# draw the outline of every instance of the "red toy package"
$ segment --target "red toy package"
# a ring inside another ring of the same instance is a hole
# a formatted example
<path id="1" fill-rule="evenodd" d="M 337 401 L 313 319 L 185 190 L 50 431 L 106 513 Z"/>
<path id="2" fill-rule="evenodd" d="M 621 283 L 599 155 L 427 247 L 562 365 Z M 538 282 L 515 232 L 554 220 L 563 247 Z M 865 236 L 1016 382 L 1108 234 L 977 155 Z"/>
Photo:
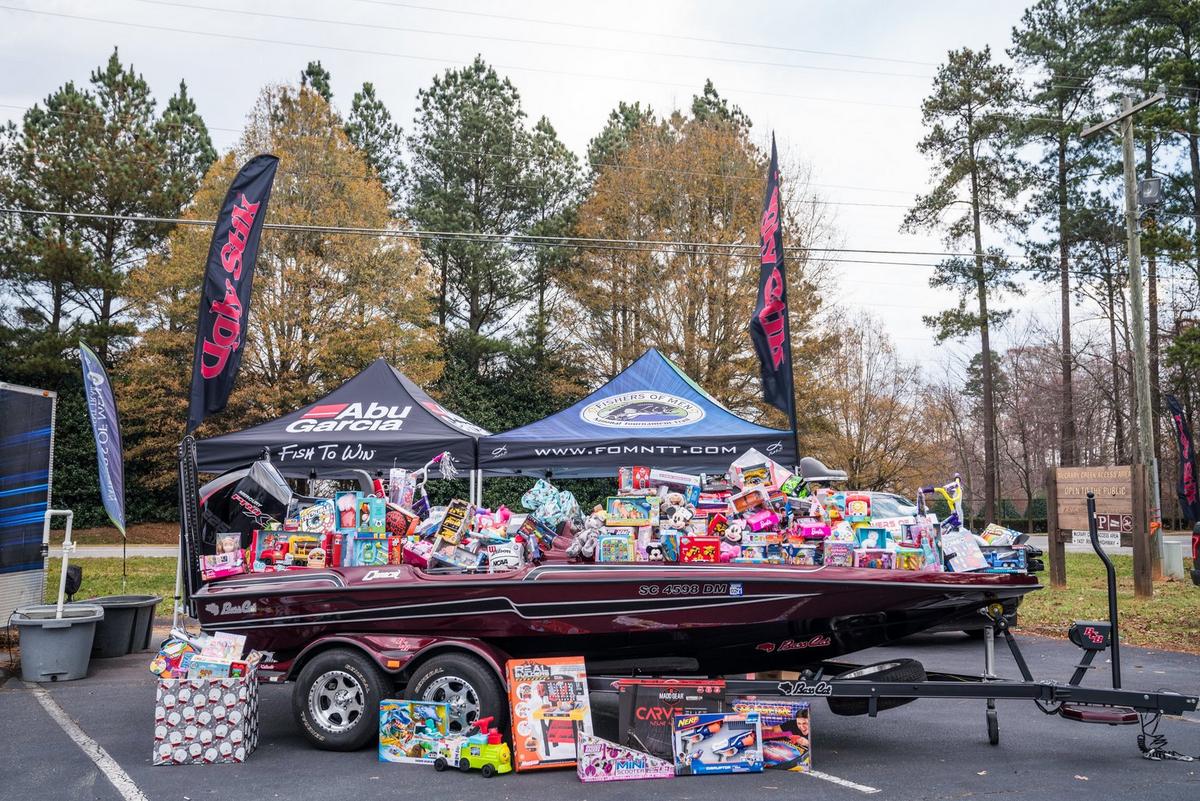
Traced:
<path id="1" fill-rule="evenodd" d="M 697 535 L 695 536 L 684 536 L 680 538 L 680 562 L 686 563 L 693 562 L 719 562 L 720 538 L 715 536 Z"/>

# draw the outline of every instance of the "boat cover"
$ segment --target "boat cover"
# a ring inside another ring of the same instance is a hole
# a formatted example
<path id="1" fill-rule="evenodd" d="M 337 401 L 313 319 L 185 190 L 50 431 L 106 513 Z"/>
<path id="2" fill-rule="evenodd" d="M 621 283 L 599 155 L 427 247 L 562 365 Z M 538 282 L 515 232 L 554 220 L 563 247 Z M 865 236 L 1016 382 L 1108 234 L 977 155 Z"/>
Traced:
<path id="1" fill-rule="evenodd" d="M 724 473 L 736 456 L 753 447 L 785 466 L 795 464 L 793 432 L 764 427 L 749 421 L 728 410 L 660 352 L 652 348 L 622 372 L 577 403 L 539 421 L 509 431 L 484 437 L 479 441 L 480 463 L 485 475 L 546 474 L 562 478 L 612 477 L 616 467 L 638 465 L 690 473 Z"/>

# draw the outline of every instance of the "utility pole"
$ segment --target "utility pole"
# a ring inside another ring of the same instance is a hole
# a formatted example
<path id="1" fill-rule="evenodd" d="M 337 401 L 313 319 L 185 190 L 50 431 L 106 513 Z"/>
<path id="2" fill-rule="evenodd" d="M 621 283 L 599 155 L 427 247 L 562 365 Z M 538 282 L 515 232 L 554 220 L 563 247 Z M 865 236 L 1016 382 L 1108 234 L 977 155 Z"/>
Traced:
<path id="1" fill-rule="evenodd" d="M 1125 212 L 1128 241 L 1128 249 L 1133 358 L 1138 428 L 1138 462 L 1148 466 L 1150 488 L 1149 495 L 1151 536 L 1155 541 L 1150 549 L 1154 573 L 1161 574 L 1162 548 L 1160 500 L 1158 468 L 1154 447 L 1154 432 L 1150 396 L 1150 381 L 1147 351 L 1147 341 L 1140 248 L 1140 228 L 1137 194 L 1136 163 L 1133 118 L 1136 113 L 1166 99 L 1162 91 L 1135 106 L 1128 95 L 1123 97 L 1121 114 L 1090 127 L 1080 134 L 1085 138 L 1120 123 L 1121 127 L 1125 193 Z"/>

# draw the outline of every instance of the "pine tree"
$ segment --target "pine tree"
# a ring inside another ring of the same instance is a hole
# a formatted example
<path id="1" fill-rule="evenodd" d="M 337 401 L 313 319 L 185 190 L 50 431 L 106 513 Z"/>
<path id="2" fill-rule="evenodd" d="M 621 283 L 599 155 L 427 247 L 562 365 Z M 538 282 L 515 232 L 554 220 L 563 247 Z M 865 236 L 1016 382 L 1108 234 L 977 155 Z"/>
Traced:
<path id="1" fill-rule="evenodd" d="M 526 117 L 515 86 L 478 57 L 471 65 L 436 76 L 430 86 L 419 91 L 415 126 L 408 140 L 411 160 L 407 216 L 426 230 L 497 234 L 504 236 L 528 234 L 543 217 L 542 176 L 548 169 L 574 170 L 562 161 L 567 151 L 554 145 L 553 128 L 543 127 L 541 145 L 525 126 Z M 467 376 L 478 376 L 489 359 L 511 347 L 510 319 L 518 318 L 537 276 L 525 247 L 504 240 L 474 241 L 437 239 L 422 242 L 423 252 L 438 274 L 438 320 L 447 348 L 447 360 L 461 360 Z M 542 154 L 540 165 L 534 167 L 534 150 Z"/>
<path id="2" fill-rule="evenodd" d="M 332 101 L 333 94 L 331 86 L 331 74 L 322 65 L 318 59 L 317 61 L 310 61 L 300 75 L 300 84 L 302 88 L 310 88 L 321 96 L 327 103 Z"/>
<path id="3" fill-rule="evenodd" d="M 355 93 L 345 128 L 349 140 L 362 151 L 369 164 L 377 173 L 392 199 L 393 204 L 399 203 L 403 190 L 405 170 L 402 154 L 403 139 L 401 127 L 393 121 L 392 115 L 381 100 L 377 97 L 374 85 L 370 82 L 365 82 L 360 91 Z"/>
<path id="4" fill-rule="evenodd" d="M 1061 337 L 1061 388 L 1059 426 L 1060 465 L 1078 465 L 1073 386 L 1073 363 L 1071 314 L 1070 249 L 1075 233 L 1070 229 L 1071 208 L 1080 204 L 1085 183 L 1097 167 L 1094 140 L 1081 141 L 1078 135 L 1086 120 L 1095 113 L 1096 95 L 1111 57 L 1111 36 L 1099 24 L 1092 0 L 1042 0 L 1024 12 L 1020 25 L 1013 29 L 1013 45 L 1008 52 L 1018 65 L 1037 71 L 1026 101 L 1029 111 L 1016 130 L 1020 143 L 1039 147 L 1031 212 L 1046 220 L 1055 241 L 1036 240 L 1029 245 L 1034 265 L 1059 285 Z"/>
<path id="5" fill-rule="evenodd" d="M 749 132 L 752 126 L 750 118 L 737 106 L 731 106 L 726 99 L 719 95 L 711 79 L 707 79 L 701 95 L 693 96 L 691 107 L 692 116 L 697 122 L 708 124 L 715 123 L 730 124 L 744 132 Z"/>
<path id="6" fill-rule="evenodd" d="M 917 147 L 933 164 L 934 188 L 917 200 L 904 219 L 904 230 L 943 230 L 948 247 L 971 247 L 973 259 L 952 258 L 942 263 L 930 282 L 933 287 L 952 287 L 962 292 L 957 308 L 924 318 L 940 341 L 978 333 L 981 347 L 980 385 L 984 438 L 985 520 L 995 519 L 998 470 L 991 328 L 1002 323 L 1008 315 L 989 304 L 989 294 L 1016 290 L 1009 265 L 998 250 L 985 250 L 984 232 L 1020 227 L 1015 204 L 1024 182 L 1011 135 L 1013 109 L 1018 98 L 1018 86 L 1010 69 L 994 62 L 989 48 L 977 51 L 966 48 L 950 52 L 946 62 L 937 71 L 932 92 L 922 103 L 923 120 L 929 131 Z"/>
<path id="7" fill-rule="evenodd" d="M 610 112 L 604 126 L 598 134 L 589 141 L 587 148 L 588 166 L 592 179 L 607 166 L 610 166 L 618 161 L 633 132 L 644 125 L 653 124 L 655 118 L 652 109 L 647 105 L 644 109 L 640 102 L 628 103 L 620 101 L 617 107 Z"/>

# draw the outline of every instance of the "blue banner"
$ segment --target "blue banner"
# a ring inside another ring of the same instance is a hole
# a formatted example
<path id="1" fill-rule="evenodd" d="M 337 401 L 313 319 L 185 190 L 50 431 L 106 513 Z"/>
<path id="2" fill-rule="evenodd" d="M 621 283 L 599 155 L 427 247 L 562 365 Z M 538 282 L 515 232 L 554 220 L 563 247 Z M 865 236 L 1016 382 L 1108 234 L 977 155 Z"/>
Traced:
<path id="1" fill-rule="evenodd" d="M 115 527 L 125 536 L 125 501 L 122 442 L 116 404 L 107 372 L 94 352 L 81 341 L 80 350 L 86 399 L 97 450 L 100 490 L 104 507 Z"/>
<path id="2" fill-rule="evenodd" d="M 42 526 L 50 495 L 50 469 L 54 412 L 54 393 L 0 383 L 0 575 L 43 570 L 43 560 L 41 554 Z M 6 621 L 9 607 L 0 608 L 0 622 Z M 35 603 L 40 601 L 36 594 L 18 603 Z"/>

